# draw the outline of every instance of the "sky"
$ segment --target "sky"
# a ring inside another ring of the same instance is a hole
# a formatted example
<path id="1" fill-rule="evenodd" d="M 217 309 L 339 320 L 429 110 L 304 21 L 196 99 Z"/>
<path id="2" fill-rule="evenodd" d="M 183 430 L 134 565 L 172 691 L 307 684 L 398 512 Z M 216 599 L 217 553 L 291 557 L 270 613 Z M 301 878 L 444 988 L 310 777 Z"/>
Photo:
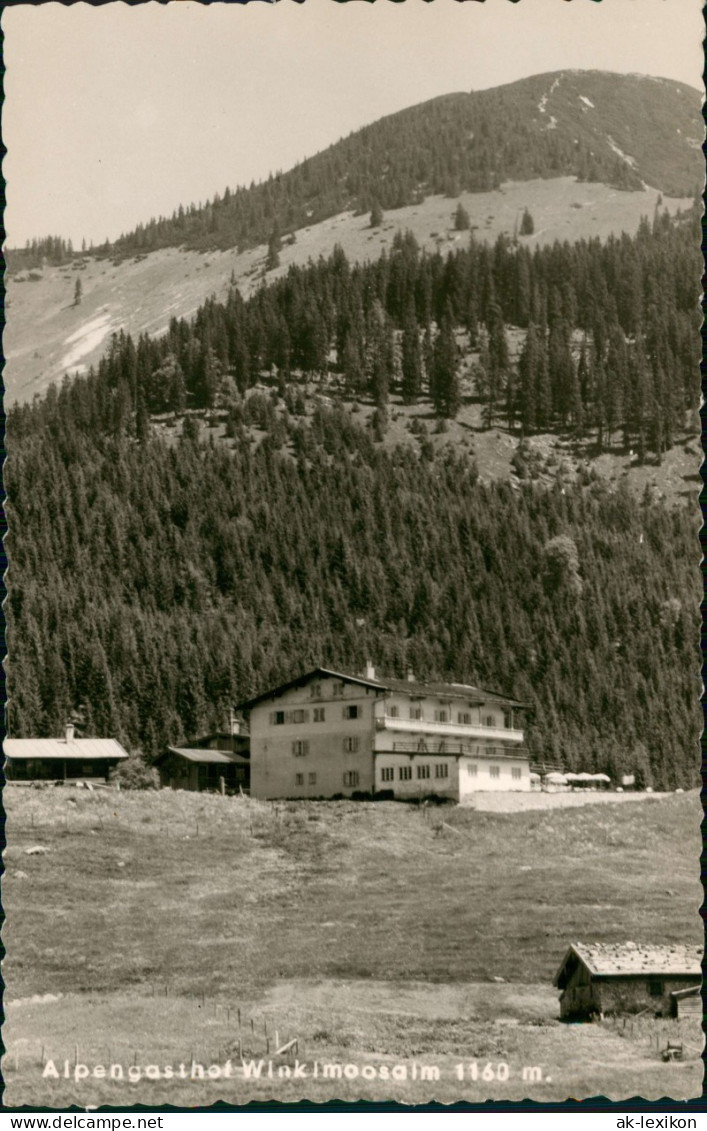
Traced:
<path id="1" fill-rule="evenodd" d="M 203 4 L 174 0 L 168 4 L 21 4 L 4 9 L 6 100 L 3 109 L 3 136 L 8 153 L 2 165 L 7 184 L 6 231 L 10 247 L 47 233 L 100 244 L 152 218 L 283 170 L 379 117 L 448 92 L 487 88 L 541 72 L 582 68 L 653 74 L 702 87 L 701 0 L 502 0 L 376 2 L 323 0 Z"/>

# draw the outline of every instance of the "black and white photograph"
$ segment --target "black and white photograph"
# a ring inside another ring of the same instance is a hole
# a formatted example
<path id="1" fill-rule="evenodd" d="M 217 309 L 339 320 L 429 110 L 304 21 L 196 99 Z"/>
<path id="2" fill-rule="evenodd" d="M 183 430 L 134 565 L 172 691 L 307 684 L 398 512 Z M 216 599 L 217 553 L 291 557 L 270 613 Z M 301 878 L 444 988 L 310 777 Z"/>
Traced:
<path id="1" fill-rule="evenodd" d="M 699 1099 L 703 1087 L 700 746 L 700 421 L 703 18 L 701 0 L 276 1 L 176 3 L 21 4 L 5 7 L 5 160 L 6 657 L 3 1100 L 6 1109 L 201 1109 L 220 1104 L 387 1101 L 402 1105 Z"/>

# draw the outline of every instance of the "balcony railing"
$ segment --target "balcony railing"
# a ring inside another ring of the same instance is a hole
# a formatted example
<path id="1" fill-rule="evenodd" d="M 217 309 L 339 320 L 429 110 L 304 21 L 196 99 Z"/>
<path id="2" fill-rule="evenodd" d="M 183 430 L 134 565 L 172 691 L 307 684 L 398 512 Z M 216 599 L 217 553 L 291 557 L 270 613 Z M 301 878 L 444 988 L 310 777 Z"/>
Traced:
<path id="1" fill-rule="evenodd" d="M 377 749 L 375 753 L 400 753 L 426 755 L 437 755 L 506 758 L 526 757 L 528 753 L 527 747 L 518 745 L 508 746 L 489 745 L 445 739 L 435 740 L 428 739 L 417 741 L 394 741 L 390 747 Z"/>
<path id="2" fill-rule="evenodd" d="M 490 727 L 480 723 L 460 724 L 425 720 L 421 719 L 409 720 L 391 716 L 376 716 L 376 729 L 423 735 L 434 735 L 462 739 L 496 739 L 503 742 L 522 743 L 524 738 L 523 731 L 504 727 Z"/>

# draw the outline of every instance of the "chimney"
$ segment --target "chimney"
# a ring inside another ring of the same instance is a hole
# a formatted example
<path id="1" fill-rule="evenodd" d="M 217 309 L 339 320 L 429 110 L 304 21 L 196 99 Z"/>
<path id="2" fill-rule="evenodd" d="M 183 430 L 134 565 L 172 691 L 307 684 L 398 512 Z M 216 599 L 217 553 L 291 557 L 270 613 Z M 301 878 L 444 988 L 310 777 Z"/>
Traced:
<path id="1" fill-rule="evenodd" d="M 415 675 L 413 669 L 409 667 L 407 670 L 407 682 L 415 682 Z"/>
<path id="2" fill-rule="evenodd" d="M 376 677 L 375 668 L 369 659 L 368 661 L 367 659 L 365 667 L 364 675 L 366 679 L 374 680 Z"/>
<path id="3" fill-rule="evenodd" d="M 233 708 L 229 708 L 229 730 L 231 735 L 238 735 L 240 732 L 241 723 L 236 717 Z"/>
<path id="4" fill-rule="evenodd" d="M 70 720 L 66 722 L 65 729 L 65 740 L 68 744 L 73 741 L 75 732 L 75 726 L 74 721 Z"/>

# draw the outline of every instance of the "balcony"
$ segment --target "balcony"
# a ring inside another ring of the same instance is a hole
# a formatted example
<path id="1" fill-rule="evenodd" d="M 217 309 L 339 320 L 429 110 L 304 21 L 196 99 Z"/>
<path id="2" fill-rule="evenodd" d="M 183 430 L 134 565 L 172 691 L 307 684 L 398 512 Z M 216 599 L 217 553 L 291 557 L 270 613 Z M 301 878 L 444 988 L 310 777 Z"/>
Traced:
<path id="1" fill-rule="evenodd" d="M 445 723 L 425 720 L 407 720 L 400 718 L 380 715 L 375 718 L 376 731 L 392 731 L 403 734 L 413 734 L 422 739 L 428 736 L 433 736 L 461 740 L 482 740 L 486 743 L 496 741 L 505 744 L 521 744 L 524 738 L 523 731 L 501 727 L 489 727 L 480 723 L 466 724 Z"/>
<path id="2" fill-rule="evenodd" d="M 416 741 L 393 741 L 387 746 L 375 744 L 375 753 L 403 753 L 411 755 L 438 755 L 495 758 L 526 758 L 528 754 L 527 746 L 519 745 L 480 745 L 467 741 L 460 741 L 455 739 L 435 738 L 428 736 L 427 741 L 421 738 Z"/>

